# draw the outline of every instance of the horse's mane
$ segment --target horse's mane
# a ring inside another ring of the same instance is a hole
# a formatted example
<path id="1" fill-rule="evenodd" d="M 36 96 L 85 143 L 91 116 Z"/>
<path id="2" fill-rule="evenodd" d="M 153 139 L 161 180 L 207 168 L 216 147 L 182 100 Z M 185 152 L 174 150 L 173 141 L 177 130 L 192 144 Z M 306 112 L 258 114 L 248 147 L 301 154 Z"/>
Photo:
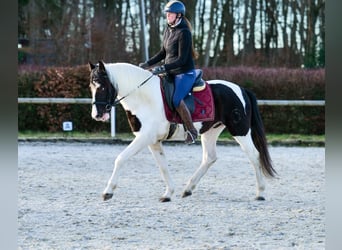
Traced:
<path id="1" fill-rule="evenodd" d="M 152 73 L 149 71 L 135 65 L 128 63 L 123 63 L 111 63 L 105 64 L 105 67 L 110 80 L 113 84 L 115 88 L 125 95 L 133 90 L 150 77 Z M 153 76 L 156 77 L 158 76 Z"/>
<path id="2" fill-rule="evenodd" d="M 135 81 L 143 80 L 150 76 L 151 74 L 150 72 L 139 67 L 133 64 L 127 63 L 123 63 L 119 62 L 121 63 L 111 63 L 105 64 L 105 66 L 107 70 L 110 75 L 114 75 L 115 78 L 125 79 L 126 81 L 130 82 L 134 80 Z"/>

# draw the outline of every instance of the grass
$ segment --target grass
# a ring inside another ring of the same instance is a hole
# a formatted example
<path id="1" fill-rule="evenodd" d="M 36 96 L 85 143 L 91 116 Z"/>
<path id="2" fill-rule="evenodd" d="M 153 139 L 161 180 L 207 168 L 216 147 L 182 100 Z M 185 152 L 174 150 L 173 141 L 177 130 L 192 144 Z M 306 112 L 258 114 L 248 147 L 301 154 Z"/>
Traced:
<path id="1" fill-rule="evenodd" d="M 58 139 L 62 138 L 75 139 L 112 139 L 110 132 L 74 132 L 76 131 L 68 132 L 47 132 L 25 131 L 18 131 L 18 139 Z M 291 134 L 267 134 L 266 137 L 269 144 L 277 145 L 280 144 L 289 144 L 323 146 L 325 145 L 325 135 L 313 135 Z M 117 133 L 114 139 L 125 140 L 132 140 L 134 137 L 132 133 Z M 232 136 L 226 132 L 224 132 L 220 135 L 219 140 L 224 142 L 227 141 L 233 141 Z"/>
<path id="2" fill-rule="evenodd" d="M 98 132 L 94 133 L 86 132 L 74 132 L 76 131 L 68 132 L 47 132 L 27 131 L 19 131 L 18 134 L 18 139 L 30 138 L 31 139 L 45 139 L 58 138 L 62 138 L 69 137 L 67 138 L 86 139 L 91 139 L 96 138 L 94 139 L 101 138 L 105 139 L 107 138 L 111 138 L 111 134 L 108 132 Z M 128 139 L 130 135 L 127 132 L 126 136 Z M 126 134 L 122 134 L 123 137 Z"/>

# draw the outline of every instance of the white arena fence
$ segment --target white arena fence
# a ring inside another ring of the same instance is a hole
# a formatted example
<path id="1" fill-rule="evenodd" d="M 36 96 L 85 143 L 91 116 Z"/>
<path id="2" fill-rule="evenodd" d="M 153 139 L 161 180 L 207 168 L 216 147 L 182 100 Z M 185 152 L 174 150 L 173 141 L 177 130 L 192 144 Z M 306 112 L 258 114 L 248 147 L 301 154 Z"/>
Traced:
<path id="1" fill-rule="evenodd" d="M 18 103 L 21 104 L 27 103 L 32 104 L 91 104 L 91 98 L 18 98 Z M 258 105 L 263 106 L 300 106 L 325 106 L 325 100 L 258 100 Z M 115 138 L 115 107 L 113 107 L 111 111 L 111 136 Z"/>

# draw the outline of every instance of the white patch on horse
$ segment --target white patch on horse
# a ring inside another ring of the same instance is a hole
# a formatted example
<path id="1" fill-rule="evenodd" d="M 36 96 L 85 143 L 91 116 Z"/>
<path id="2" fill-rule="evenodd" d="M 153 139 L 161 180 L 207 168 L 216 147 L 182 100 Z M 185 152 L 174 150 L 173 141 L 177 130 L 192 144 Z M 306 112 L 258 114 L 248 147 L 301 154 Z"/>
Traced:
<path id="1" fill-rule="evenodd" d="M 97 89 L 100 87 L 100 84 L 94 81 L 91 82 L 89 86 L 91 91 L 92 99 L 92 103 L 96 102 L 95 101 L 95 97 Z M 92 105 L 91 117 L 96 120 L 98 119 L 96 118 L 98 113 L 96 106 L 97 105 Z"/>
<path id="2" fill-rule="evenodd" d="M 233 90 L 233 92 L 237 95 L 241 102 L 244 108 L 245 113 L 246 111 L 246 104 L 242 94 L 240 86 L 231 82 L 230 82 L 223 80 L 209 80 L 208 83 L 211 84 L 221 84 L 225 85 Z"/>

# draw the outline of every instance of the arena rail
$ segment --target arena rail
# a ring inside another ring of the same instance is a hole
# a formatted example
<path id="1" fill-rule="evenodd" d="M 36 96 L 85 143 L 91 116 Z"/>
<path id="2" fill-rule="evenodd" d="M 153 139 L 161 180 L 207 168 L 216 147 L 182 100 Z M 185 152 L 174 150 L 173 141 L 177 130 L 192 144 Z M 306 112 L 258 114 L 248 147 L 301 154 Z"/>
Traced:
<path id="1" fill-rule="evenodd" d="M 23 104 L 23 103 L 38 104 L 91 104 L 91 98 L 18 98 L 18 103 Z M 258 105 L 281 106 L 325 106 L 325 100 L 258 100 Z M 115 108 L 112 108 L 111 113 L 111 136 L 115 138 Z"/>
<path id="2" fill-rule="evenodd" d="M 91 102 L 91 98 L 18 98 L 18 103 L 44 104 L 90 104 Z M 262 105 L 283 106 L 325 106 L 325 100 L 258 100 L 258 105 Z"/>

